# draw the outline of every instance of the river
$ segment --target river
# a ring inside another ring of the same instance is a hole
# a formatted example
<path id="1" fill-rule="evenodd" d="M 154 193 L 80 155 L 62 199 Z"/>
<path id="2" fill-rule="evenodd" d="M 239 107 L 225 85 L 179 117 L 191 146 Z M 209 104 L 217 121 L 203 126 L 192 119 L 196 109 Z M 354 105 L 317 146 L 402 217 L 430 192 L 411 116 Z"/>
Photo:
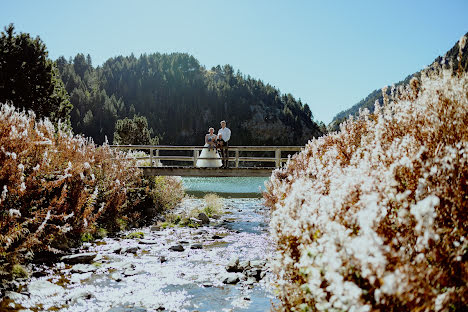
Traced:
<path id="1" fill-rule="evenodd" d="M 272 303 L 276 300 L 272 293 L 271 275 L 267 261 L 273 250 L 268 233 L 268 213 L 262 203 L 261 194 L 266 178 L 184 178 L 183 183 L 187 193 L 191 195 L 176 208 L 176 212 L 192 209 L 204 204 L 202 196 L 208 193 L 216 193 L 223 198 L 224 212 L 219 219 L 211 219 L 210 224 L 196 228 L 182 227 L 157 228 L 153 226 L 137 229 L 141 238 L 127 238 L 132 231 L 123 233 L 120 237 L 106 238 L 90 243 L 85 243 L 79 253 L 98 254 L 90 264 L 65 264 L 61 262 L 50 266 L 34 266 L 34 277 L 22 283 L 17 291 L 8 291 L 0 307 L 9 311 L 108 311 L 113 312 L 176 311 L 269 311 Z"/>

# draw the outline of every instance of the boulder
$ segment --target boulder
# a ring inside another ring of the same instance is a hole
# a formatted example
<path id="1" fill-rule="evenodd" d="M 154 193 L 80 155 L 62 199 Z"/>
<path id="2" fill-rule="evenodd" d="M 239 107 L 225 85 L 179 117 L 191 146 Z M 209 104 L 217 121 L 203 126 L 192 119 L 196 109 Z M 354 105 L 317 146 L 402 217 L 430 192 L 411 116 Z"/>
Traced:
<path id="1" fill-rule="evenodd" d="M 29 283 L 27 287 L 28 292 L 34 295 L 35 296 L 41 296 L 46 297 L 60 294 L 64 292 L 64 289 L 60 286 L 54 284 L 48 281 L 42 280 L 37 280 Z"/>
<path id="2" fill-rule="evenodd" d="M 266 261 L 264 260 L 254 260 L 250 261 L 250 266 L 253 268 L 262 268 L 266 265 Z"/>
<path id="3" fill-rule="evenodd" d="M 147 310 L 148 309 L 135 307 L 128 308 L 130 307 L 114 307 L 116 308 L 112 308 L 106 312 L 146 312 Z"/>
<path id="4" fill-rule="evenodd" d="M 243 269 L 239 267 L 239 258 L 237 257 L 233 257 L 229 262 L 226 267 L 226 271 L 229 272 L 242 272 L 243 270 Z"/>
<path id="5" fill-rule="evenodd" d="M 185 250 L 183 246 L 181 245 L 174 245 L 176 246 L 171 246 L 169 249 L 169 250 L 174 251 L 181 252 Z"/>
<path id="6" fill-rule="evenodd" d="M 82 254 L 77 254 L 65 256 L 61 257 L 60 260 L 65 263 L 70 264 L 86 263 L 89 264 L 93 261 L 97 254 L 95 253 L 80 253 Z"/>
<path id="7" fill-rule="evenodd" d="M 240 281 L 240 277 L 239 274 L 227 274 L 222 277 L 222 282 L 225 284 L 231 284 L 235 285 L 236 284 Z"/>
<path id="8" fill-rule="evenodd" d="M 17 292 L 11 291 L 6 291 L 4 297 L 10 299 L 14 301 L 19 301 L 26 300 L 29 298 L 25 295 Z"/>
<path id="9" fill-rule="evenodd" d="M 139 244 L 149 244 L 147 245 L 156 244 L 160 243 L 156 240 L 145 239 L 141 239 L 140 241 L 139 239 Z"/>
<path id="10" fill-rule="evenodd" d="M 71 269 L 71 273 L 84 273 L 93 272 L 97 270 L 97 268 L 96 267 L 92 265 L 82 264 L 75 264 Z"/>
<path id="11" fill-rule="evenodd" d="M 198 219 L 200 219 L 203 225 L 204 224 L 209 224 L 210 222 L 210 221 L 207 215 L 206 214 L 201 212 L 201 213 L 198 214 Z"/>
<path id="12" fill-rule="evenodd" d="M 203 245 L 198 243 L 199 244 L 195 244 L 191 245 L 191 247 L 189 248 L 194 249 L 202 249 L 203 247 Z"/>
<path id="13" fill-rule="evenodd" d="M 132 247 L 128 247 L 122 248 L 123 249 L 119 252 L 122 254 L 130 253 L 135 254 L 136 254 L 139 248 L 136 246 Z"/>
<path id="14" fill-rule="evenodd" d="M 239 263 L 239 269 L 242 269 L 244 271 L 250 269 L 250 261 L 248 260 L 240 262 Z"/>

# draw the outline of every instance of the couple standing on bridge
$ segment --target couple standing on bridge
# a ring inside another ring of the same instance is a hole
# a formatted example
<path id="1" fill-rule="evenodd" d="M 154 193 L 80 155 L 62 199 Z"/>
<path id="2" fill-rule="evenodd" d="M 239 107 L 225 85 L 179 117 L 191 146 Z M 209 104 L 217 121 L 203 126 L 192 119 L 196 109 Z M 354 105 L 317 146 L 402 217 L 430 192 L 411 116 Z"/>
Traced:
<path id="1" fill-rule="evenodd" d="M 226 121 L 220 121 L 221 127 L 219 130 L 217 135 L 214 134 L 214 128 L 209 128 L 209 133 L 205 135 L 205 144 L 203 149 L 199 156 L 200 159 L 197 160 L 196 167 L 217 167 L 228 168 L 228 143 L 230 139 L 231 135 L 230 129 L 226 127 Z M 221 156 L 218 153 L 220 150 Z"/>

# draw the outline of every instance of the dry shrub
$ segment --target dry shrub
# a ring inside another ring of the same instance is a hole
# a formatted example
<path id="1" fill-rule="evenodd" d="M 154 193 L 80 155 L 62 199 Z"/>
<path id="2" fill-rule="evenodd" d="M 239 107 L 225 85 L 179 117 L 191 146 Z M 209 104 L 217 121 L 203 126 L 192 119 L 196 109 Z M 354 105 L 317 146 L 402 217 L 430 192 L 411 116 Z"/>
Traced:
<path id="1" fill-rule="evenodd" d="M 468 217 L 468 75 L 459 73 L 456 77 L 446 71 L 430 77 L 423 75 L 420 81 L 412 81 L 410 85 L 394 94 L 394 100 L 385 99 L 384 107 L 377 107 L 373 115 L 364 110 L 356 120 L 350 120 L 341 125 L 341 131 L 310 141 L 303 151 L 288 162 L 286 168 L 274 171 L 265 194 L 266 204 L 272 209 L 271 230 L 277 245 L 277 258 L 273 264 L 277 275 L 280 303 L 276 310 L 293 311 L 463 311 L 468 303 L 468 243 L 467 239 Z"/>
<path id="2" fill-rule="evenodd" d="M 49 120 L 37 120 L 33 112 L 17 112 L 13 106 L 5 104 L 0 106 L 0 258 L 12 263 L 23 261 L 39 251 L 58 253 L 76 243 L 83 234 L 93 234 L 102 228 L 112 232 L 119 230 L 123 224 L 131 224 L 140 219 L 146 198 L 150 198 L 149 205 L 162 205 L 166 208 L 177 201 L 178 196 L 168 196 L 173 192 L 183 193 L 180 183 L 173 179 L 163 179 L 166 183 L 156 185 L 142 178 L 142 172 L 135 165 L 135 160 L 126 159 L 124 154 L 114 151 L 107 145 L 98 147 L 94 143 L 79 136 L 74 136 L 70 131 L 59 125 L 57 131 Z M 152 196 L 157 192 L 162 194 Z"/>

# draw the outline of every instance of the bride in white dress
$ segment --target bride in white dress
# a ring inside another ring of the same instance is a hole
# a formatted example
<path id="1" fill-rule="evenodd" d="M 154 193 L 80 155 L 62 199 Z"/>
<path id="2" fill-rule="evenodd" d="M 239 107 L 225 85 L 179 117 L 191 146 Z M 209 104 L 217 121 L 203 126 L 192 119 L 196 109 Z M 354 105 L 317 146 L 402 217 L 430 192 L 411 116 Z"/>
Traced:
<path id="1" fill-rule="evenodd" d="M 222 167 L 222 161 L 219 155 L 216 150 L 216 143 L 217 137 L 214 133 L 214 128 L 210 128 L 208 133 L 205 137 L 205 143 L 204 147 L 199 156 L 199 158 L 214 158 L 212 159 L 197 159 L 196 167 Z"/>

